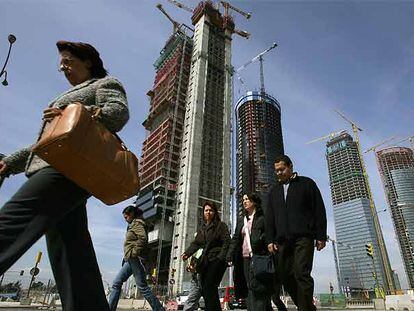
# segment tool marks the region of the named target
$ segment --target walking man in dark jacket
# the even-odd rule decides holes
[[[327,238],[327,228],[326,213],[321,194],[315,182],[311,179],[293,172],[293,164],[289,157],[285,155],[277,157],[274,164],[276,175],[278,180],[269,193],[266,220],[266,236],[269,252],[276,254],[277,268],[277,275],[297,306],[299,311],[310,311],[315,310],[313,303],[314,282],[311,274],[315,246],[318,252],[325,247]]]

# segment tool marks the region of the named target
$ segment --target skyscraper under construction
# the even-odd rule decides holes
[[[185,108],[185,118],[183,126],[183,141],[181,149],[180,168],[174,219],[175,224],[172,244],[170,281],[173,285],[173,292],[176,293],[184,288],[189,286],[190,274],[185,271],[185,264],[180,257],[192,240],[202,220],[202,203],[207,200],[214,202],[220,210],[222,220],[229,225],[230,213],[230,163],[231,155],[230,122],[232,95],[231,35],[234,31],[234,24],[230,16],[221,14],[213,5],[211,1],[202,1],[195,9],[192,16],[192,22],[195,27],[188,92]]]
[[[380,150],[376,152],[376,158],[393,222],[395,231],[399,244],[408,281],[411,288],[414,288],[414,157],[412,149],[404,147],[393,147]]]
[[[153,225],[149,234],[150,249],[149,253],[151,270],[155,269],[158,284],[167,285],[173,227],[172,219],[174,214],[176,193],[179,176],[179,167],[185,119],[186,100],[190,71],[191,56],[194,42],[181,29],[173,33],[166,43],[154,65],[156,72],[154,83],[152,88],[147,94],[150,100],[149,114],[143,124],[147,132],[147,136],[143,143],[142,154],[140,162],[141,189],[136,203],[144,212],[144,217]]]
[[[281,120],[281,110],[280,105],[276,99],[264,92],[253,92],[249,91],[239,99],[236,106],[237,135],[236,170],[236,176],[238,199],[238,206],[241,207],[241,196],[246,193],[251,192],[256,192],[261,196],[264,209],[266,206],[266,198],[271,185],[275,182],[274,163],[276,156],[284,153]]]
[[[387,257],[384,263],[379,249],[379,245],[372,214],[368,189],[364,176],[362,164],[359,154],[357,144],[348,133],[343,132],[327,141],[326,157],[328,164],[336,234],[338,242],[338,255],[340,275],[340,285],[347,294],[356,297],[367,291],[374,295],[375,288],[387,288],[384,264],[389,264]],[[367,256],[365,244],[373,244],[373,258]]]

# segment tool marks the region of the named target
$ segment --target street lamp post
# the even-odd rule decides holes
[[[6,67],[10,56],[11,50],[13,44],[16,40],[16,38],[13,34],[9,34],[8,39],[9,43],[9,47],[6,59],[2,68],[0,72],[0,79],[3,75],[5,76],[3,82],[2,80],[2,85],[5,86],[9,85],[8,84],[7,79],[7,74]]]

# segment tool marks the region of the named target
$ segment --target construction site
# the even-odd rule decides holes
[[[151,271],[156,280],[156,284],[167,285],[173,225],[172,218],[174,213],[176,192],[178,179],[181,145],[183,134],[186,98],[189,79],[191,58],[193,42],[185,31],[185,27],[179,26],[173,23],[174,28],[173,33],[167,41],[154,65],[156,72],[153,88],[147,92],[150,102],[150,108],[148,116],[143,124],[148,134],[143,143],[142,154],[140,162],[141,189],[136,203],[144,212],[144,217],[152,223],[152,229],[149,234]],[[160,5],[159,10],[167,14]]]
[[[191,14],[191,26],[178,22],[159,3],[157,7],[171,23],[173,30],[154,64],[155,76],[153,86],[147,94],[150,101],[150,109],[143,125],[148,133],[143,145],[140,167],[142,186],[137,203],[152,226],[149,232],[151,271],[159,293],[173,295],[190,287],[190,275],[186,270],[181,255],[189,245],[202,222],[202,206],[205,201],[212,201],[218,206],[222,220],[231,226],[230,220],[240,206],[239,202],[231,209],[231,200],[234,190],[231,179],[233,75],[237,75],[241,81],[240,71],[257,60],[260,65],[260,91],[247,91],[239,99],[235,107],[236,122],[235,175],[236,200],[244,193],[254,191],[259,193],[264,200],[274,178],[273,163],[276,156],[284,153],[281,116],[281,106],[277,99],[266,92],[264,84],[263,56],[277,46],[276,42],[235,71],[231,62],[233,34],[249,39],[250,34],[236,28],[232,12],[249,19],[251,15],[224,1],[201,1],[194,9],[175,0],[167,1]],[[361,129],[343,113],[336,111],[344,120],[351,125],[354,135],[350,135],[345,131],[334,132],[311,142],[327,141],[326,157],[328,165],[336,231],[336,240],[330,239],[334,247],[334,257],[340,292],[351,298],[383,297],[397,290],[394,272],[391,267],[381,228],[372,195],[360,145],[358,133]],[[229,278],[225,276],[221,285],[225,285]],[[373,250],[368,253],[368,245]]]
[[[260,66],[260,91],[247,91],[244,95],[240,97],[235,106],[236,122],[236,172],[237,206],[238,212],[242,212],[242,196],[246,193],[257,192],[260,196],[262,201],[262,205],[265,209],[267,205],[267,195],[273,182],[276,178],[274,171],[274,161],[278,155],[284,154],[281,115],[281,106],[277,99],[266,92],[264,81],[264,72],[263,59],[264,55],[276,48],[278,44],[274,43],[269,48],[255,56],[245,64],[235,71],[241,81],[240,72],[251,64],[258,61]]]
[[[277,156],[284,153],[281,120],[281,112],[280,105],[274,97],[265,93],[253,92],[249,92],[240,98],[236,106],[237,132],[237,150],[236,154],[237,164],[237,184],[238,204],[239,210],[241,207],[241,196],[245,193],[256,192],[260,194],[264,207],[266,207],[266,198],[271,186],[275,179],[274,168],[274,161]]]
[[[189,287],[190,278],[180,257],[188,246],[202,222],[202,204],[207,200],[215,203],[219,208],[222,218],[230,227],[230,201],[232,189],[230,182],[231,160],[231,134],[232,84],[233,68],[231,62],[231,43],[233,33],[247,39],[249,33],[236,29],[234,21],[229,12],[233,11],[247,18],[251,16],[222,0],[216,4],[211,1],[201,1],[196,8],[187,7],[177,1],[169,0],[170,3],[191,13],[191,26],[177,22],[159,3],[157,7],[172,24],[173,31],[166,43],[154,65],[156,73],[152,89],[147,93],[150,103],[148,115],[143,124],[148,133],[143,145],[140,163],[141,188],[136,203],[144,212],[144,216],[152,226],[149,232],[151,272],[159,292],[165,294],[177,293]]]

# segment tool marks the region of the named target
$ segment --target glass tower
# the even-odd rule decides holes
[[[238,207],[241,208],[241,197],[244,193],[251,192],[256,192],[262,197],[262,206],[266,209],[267,194],[276,178],[274,171],[274,161],[276,156],[284,153],[281,120],[281,110],[280,105],[275,98],[265,93],[249,91],[239,99],[236,106],[237,138],[237,149],[236,156],[237,166],[236,173],[238,201]]]
[[[369,295],[373,296],[376,287],[383,287],[385,278],[382,261],[379,251],[378,243],[373,220],[367,186],[363,174],[362,165],[356,143],[350,135],[345,132],[333,138],[327,142],[326,156],[328,164],[335,225],[336,237],[338,244],[338,256],[340,275],[340,285],[344,292],[353,297],[359,297]],[[365,245],[372,242],[374,253],[373,259],[367,255]]]
[[[395,231],[398,241],[408,281],[411,288],[414,288],[414,158],[412,149],[404,147],[393,147],[380,150],[376,152],[376,158],[389,207],[392,218]]]

